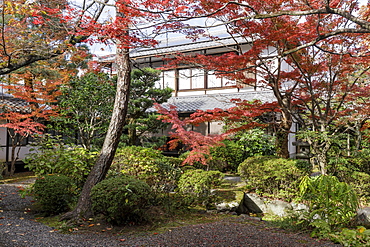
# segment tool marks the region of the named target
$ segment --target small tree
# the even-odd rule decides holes
[[[97,145],[106,132],[107,126],[112,113],[115,91],[116,78],[111,78],[108,74],[89,72],[80,77],[77,77],[71,80],[65,85],[61,89],[62,94],[59,98],[58,103],[61,115],[54,119],[54,128],[66,135],[70,137],[70,139],[75,140],[77,133],[80,142],[85,149],[90,149],[93,144]]]

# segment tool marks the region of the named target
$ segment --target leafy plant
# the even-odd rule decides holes
[[[117,150],[114,160],[109,172],[110,176],[121,174],[129,175],[144,181],[156,191],[159,192],[168,192],[173,190],[178,179],[181,174],[179,166],[181,164],[181,160],[173,157],[167,157],[161,154],[161,152],[153,149],[135,146],[128,147],[124,147]]]
[[[76,189],[77,188],[72,179],[66,176],[62,175],[47,175],[37,178],[31,190],[32,194],[37,201],[36,201],[41,207],[42,211],[49,215],[58,214],[70,210],[77,199],[78,194]]]
[[[334,176],[323,175],[316,177],[311,177],[305,176],[302,180],[299,186],[301,199],[309,208],[308,212],[304,215],[304,221],[308,222],[310,226],[314,227],[312,234],[314,236],[326,236],[339,228],[350,224],[358,208],[358,202],[357,197],[352,187],[345,183],[340,181]]]
[[[105,135],[107,129],[108,123],[106,120],[110,118],[112,113],[114,99],[116,86],[116,78],[104,73],[89,72],[80,77],[74,77],[65,85],[61,89],[62,94],[58,99],[58,104],[60,112],[60,116],[53,118],[53,123],[52,128],[62,133],[69,138],[71,143],[76,143],[78,140],[84,148],[89,149],[93,146],[101,145],[102,141],[101,140]],[[78,133],[79,137],[76,141],[76,133]]]
[[[26,163],[25,167],[35,172],[36,175],[41,176],[49,174],[61,174],[69,177],[74,180],[76,184],[81,188],[95,160],[97,153],[77,146],[67,146],[63,144],[60,137],[53,137],[49,135],[43,135],[34,144],[35,148],[33,149],[34,153],[28,154],[24,161]]]
[[[150,187],[144,182],[130,176],[117,176],[104,180],[93,187],[91,191],[92,208],[95,214],[103,214],[106,218],[107,221],[115,224],[121,224],[130,221],[137,222],[146,220],[145,209],[148,208],[150,200],[152,196]]]
[[[248,187],[252,189],[257,193],[261,195],[266,196],[283,199],[289,201],[297,195],[299,181],[301,177],[310,173],[311,170],[310,163],[298,160],[280,158],[273,156],[258,156],[256,157],[250,157],[238,166],[238,173],[240,174],[241,178],[245,180]]]
[[[334,233],[329,235],[332,241],[339,242],[342,246],[347,247],[369,247],[370,245],[370,229],[366,229],[366,228],[362,226],[358,226],[357,229],[350,229],[346,228],[342,229],[342,231]]]

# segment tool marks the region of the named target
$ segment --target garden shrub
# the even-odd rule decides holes
[[[358,207],[358,202],[356,194],[350,185],[344,182],[340,182],[336,176],[321,175],[317,177],[311,177],[305,176],[302,180],[299,186],[301,201],[309,207],[308,211],[304,215],[304,220],[309,226],[313,227],[312,236],[319,237],[327,237],[329,234],[342,227],[347,226],[351,223],[356,214]]]
[[[178,179],[181,174],[181,170],[179,167],[181,163],[180,159],[172,157],[167,157],[161,154],[161,152],[153,149],[135,146],[127,146],[129,147],[124,147],[117,150],[114,160],[109,172],[109,176],[112,176],[122,174],[129,175],[144,181],[156,191],[159,192],[168,192],[173,190]]]
[[[95,214],[103,214],[108,222],[115,224],[122,224],[129,221],[132,222],[138,222],[147,220],[144,210],[148,208],[152,193],[150,187],[143,181],[142,181],[130,176],[122,175],[115,177],[109,178],[102,181],[93,187],[91,193],[92,209]]]
[[[299,160],[279,158],[274,156],[258,156],[256,157],[250,157],[240,164],[238,168],[238,173],[240,174],[241,178],[245,180],[248,188],[252,189],[259,195],[283,199],[290,202],[294,196],[298,195],[298,189],[299,181],[301,177],[310,173],[311,171],[309,162]]]
[[[345,182],[349,183],[355,191],[358,197],[360,202],[364,205],[366,205],[370,204],[370,175],[366,173],[362,172],[353,172],[346,180]]]
[[[38,204],[41,206],[41,210],[48,215],[55,215],[70,210],[73,206],[77,199],[78,195],[76,191],[76,186],[72,179],[66,176],[62,175],[46,175],[36,179],[36,180],[32,187],[31,191]]]
[[[207,171],[200,169],[195,170],[188,170],[183,173],[180,178],[178,182],[178,191],[184,195],[184,200],[187,200],[189,205],[196,203],[202,203],[208,206],[212,203],[211,189],[215,187],[220,185],[222,181],[223,175],[220,171]]]
[[[223,145],[218,146],[210,148],[210,156],[209,154],[206,170],[218,170],[222,172],[236,172],[239,164],[249,157],[256,156],[267,155],[271,155],[275,153],[275,148],[274,143],[272,137],[265,134],[263,130],[259,129],[252,129],[239,134],[235,135],[232,139],[223,141]],[[204,169],[204,165],[199,162],[195,162],[193,165],[199,169]],[[185,159],[189,152],[187,152],[179,156]]]
[[[95,162],[97,152],[93,152],[77,146],[67,146],[62,143],[59,137],[52,137],[47,135],[39,139],[35,145],[37,148],[33,148],[34,153],[28,154],[24,161],[27,165],[25,167],[36,173],[36,175],[41,176],[48,174],[61,174],[70,177],[80,187],[82,187],[91,169]]]

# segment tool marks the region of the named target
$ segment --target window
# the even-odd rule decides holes
[[[163,89],[164,88],[168,87],[174,90],[175,88],[175,72],[174,70],[170,70],[168,71],[163,71],[162,74],[162,79],[156,83],[156,87]]]
[[[179,72],[179,78],[178,80],[179,90],[194,89],[200,89],[205,87],[205,82],[204,71],[199,69],[180,69]]]
[[[208,88],[218,88],[231,86],[235,86],[236,84],[235,80],[230,80],[224,77],[220,77],[216,76],[214,72],[213,71],[209,71],[208,74]]]

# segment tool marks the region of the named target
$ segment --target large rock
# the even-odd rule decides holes
[[[356,224],[359,225],[363,226],[370,227],[370,207],[367,207],[360,209],[357,211]]]
[[[263,213],[262,209],[259,206],[256,202],[256,200],[251,199],[247,193],[244,193],[243,198],[239,204],[239,205],[236,210],[236,212],[238,215],[243,214],[249,214],[251,213],[256,214]]]
[[[305,211],[309,208],[306,205],[302,204],[289,203],[284,201],[278,200],[273,200],[265,198],[262,198],[255,194],[244,193],[243,199],[241,201],[235,212],[240,215],[241,214],[255,214],[266,213],[276,215],[282,217],[287,216],[288,212],[295,211],[300,212]]]
[[[266,204],[267,210],[268,213],[279,216],[281,217],[286,216],[287,212],[293,210],[293,208],[291,204],[287,202],[279,200],[275,200],[271,201]]]

